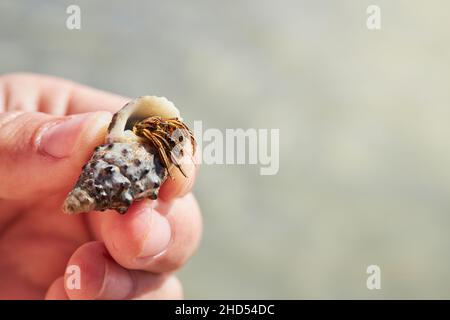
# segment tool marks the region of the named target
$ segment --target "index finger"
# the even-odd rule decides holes
[[[67,113],[70,114],[83,113],[93,111],[109,111],[113,113],[117,112],[120,109],[128,102],[133,99],[103,91],[78,84],[75,84],[72,93],[72,97],[69,104],[67,109]]]
[[[43,75],[30,73],[15,73],[11,74],[0,75],[0,112],[17,110],[24,111],[38,111],[49,114],[60,115],[67,115],[91,112],[94,111],[107,111],[114,113],[120,109],[130,98],[99,90],[64,79],[47,75]]]

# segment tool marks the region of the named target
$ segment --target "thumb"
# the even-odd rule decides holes
[[[34,112],[9,112],[0,114],[0,198],[17,199],[49,195],[61,191],[68,192],[78,176],[84,163],[88,160],[95,146],[103,143],[108,124],[112,115],[108,112],[96,112],[80,114],[64,117],[57,117],[42,113]]]

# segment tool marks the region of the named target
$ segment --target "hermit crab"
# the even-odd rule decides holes
[[[167,98],[151,96],[142,96],[128,103],[113,116],[105,139],[105,143],[97,147],[89,161],[83,167],[82,172],[74,188],[68,195],[63,205],[63,211],[70,214],[91,211],[103,211],[109,209],[114,209],[122,215],[134,201],[146,198],[156,199],[160,187],[167,177],[172,177],[171,170],[176,169],[186,176],[183,164],[187,150],[191,157],[195,152],[196,143],[192,132],[183,121],[177,108]]]

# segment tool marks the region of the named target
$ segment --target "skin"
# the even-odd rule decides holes
[[[0,76],[0,299],[182,299],[182,286],[172,272],[183,266],[199,245],[202,226],[199,207],[191,191],[197,168],[194,164],[184,166],[189,178],[184,178],[178,170],[173,170],[174,180],[169,179],[162,185],[158,201],[146,200],[134,203],[125,215],[120,215],[115,212],[94,212],[72,215],[62,213],[61,206],[65,197],[74,185],[83,165],[91,155],[93,149],[103,141],[107,127],[112,115],[130,99],[86,87],[63,79],[31,74],[10,74]],[[66,273],[66,268],[74,264],[80,268],[81,289],[70,288],[70,273]],[[82,114],[64,135],[49,135],[50,130],[73,119],[75,114]]]

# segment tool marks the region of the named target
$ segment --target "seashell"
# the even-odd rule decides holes
[[[161,185],[168,176],[167,164],[162,162],[156,148],[145,139],[132,131],[134,124],[147,118],[156,116],[166,119],[176,118],[181,121],[179,110],[166,98],[151,96],[142,96],[128,103],[114,115],[108,128],[108,133],[105,139],[105,143],[97,147],[92,156],[85,166],[73,189],[68,195],[63,204],[63,211],[70,214],[92,211],[103,211],[109,209],[114,209],[122,214],[126,212],[129,206],[136,200],[147,198],[156,199]]]

